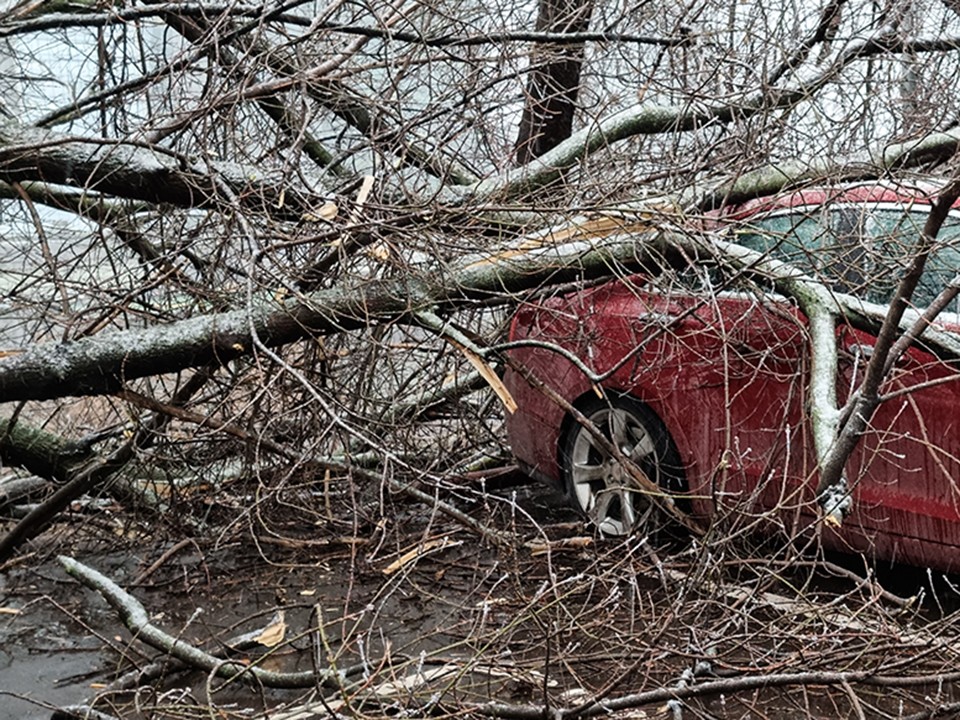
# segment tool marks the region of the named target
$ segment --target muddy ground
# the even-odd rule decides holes
[[[393,498],[386,510],[348,519],[336,534],[317,529],[277,502],[240,522],[211,524],[211,534],[183,539],[174,525],[132,519],[124,514],[77,512],[2,571],[0,582],[0,718],[51,718],[56,708],[87,703],[115,718],[327,718],[332,709],[345,716],[433,716],[489,713],[491,701],[518,709],[583,707],[590,698],[617,702],[598,714],[634,718],[806,718],[922,717],[921,712],[946,712],[959,698],[960,636],[951,579],[932,581],[926,573],[903,567],[885,571],[882,580],[894,592],[885,596],[876,584],[859,584],[766,544],[710,550],[667,540],[597,540],[559,497],[536,484],[508,484],[483,497],[450,498],[489,527],[516,533],[516,544],[495,544],[430,509]],[[160,654],[133,637],[101,595],[64,573],[56,555],[70,555],[107,576],[142,603],[154,624],[180,639],[219,656],[281,672],[353,668],[340,688],[273,689],[194,671],[172,672],[120,691],[116,679],[147,667]],[[678,703],[657,697],[645,703],[639,693],[695,687],[714,690]],[[892,686],[882,679],[909,677],[916,681]],[[895,596],[923,595],[906,607]],[[856,569],[858,559],[830,557]],[[285,629],[280,635],[276,611],[282,610]],[[229,641],[247,633],[246,645]]]

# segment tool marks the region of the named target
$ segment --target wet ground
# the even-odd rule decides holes
[[[332,624],[328,641],[335,645],[354,644],[349,661],[356,661],[364,651],[379,655],[387,645],[397,657],[437,652],[462,638],[462,630],[447,632],[460,624],[464,603],[482,607],[485,589],[497,576],[497,552],[451,522],[441,520],[435,531],[419,528],[407,537],[382,532],[375,544],[366,538],[248,538],[212,547],[209,542],[152,541],[140,534],[121,541],[123,551],[106,550],[86,536],[75,546],[64,536],[0,572],[0,719],[49,718],[54,708],[88,702],[123,669],[146,664],[155,653],[133,642],[115,613],[96,592],[82,587],[66,574],[53,553],[67,553],[105,575],[136,597],[159,625],[183,639],[212,650],[227,639],[266,626],[279,608],[284,610],[288,636],[305,630],[313,621],[318,604]],[[558,496],[533,484],[519,490],[537,519],[555,517],[579,525]],[[270,669],[288,672],[311,669],[310,642],[294,639],[265,664]],[[163,691],[193,693],[198,679],[192,677],[178,687],[165,687]],[[263,696],[252,708],[284,701],[284,692]],[[425,545],[428,551],[420,558],[404,557],[407,550]]]
[[[50,718],[52,708],[81,703],[92,695],[91,682],[102,669],[107,658],[102,640],[96,636],[95,626],[106,629],[116,618],[103,604],[92,602],[91,594],[76,587],[54,561],[48,560],[38,567],[27,569],[13,569],[0,576],[0,688],[4,696],[0,703],[0,720],[13,720],[20,718]],[[120,578],[128,576],[132,563],[126,558],[103,556],[92,560]]]
[[[343,693],[268,689],[212,679],[202,672],[182,672],[143,682],[137,692],[111,690],[118,675],[148,666],[158,653],[135,639],[99,594],[82,586],[62,570],[54,554],[67,553],[109,577],[139,601],[159,628],[208,652],[280,672],[356,667],[347,695],[370,716],[396,715],[413,705],[416,715],[457,711],[483,702],[570,707],[597,693],[612,697],[693,683],[797,672],[832,672],[868,668],[881,675],[941,675],[958,667],[960,640],[949,581],[919,606],[904,608],[882,598],[875,588],[773,560],[776,552],[750,559],[719,546],[709,551],[637,540],[596,540],[556,496],[535,485],[507,487],[466,508],[494,528],[517,532],[515,547],[497,547],[443,516],[427,516],[414,504],[338,536],[306,533],[302,521],[280,514],[259,526],[186,541],[171,534],[152,535],[149,526],[122,525],[108,544],[102,531],[70,533],[77,526],[68,524],[0,575],[0,718],[49,718],[53,708],[97,700],[96,709],[121,718],[252,717],[271,707],[271,717],[326,717],[328,703],[341,701]],[[685,704],[683,718],[911,717],[911,713],[955,701],[956,680],[943,683],[882,689],[856,684],[718,693]],[[905,569],[886,578],[904,595],[927,584],[925,573]],[[660,701],[642,705],[621,717],[677,717]],[[260,639],[231,651],[227,642],[253,630]],[[276,611],[283,610],[284,632],[278,637]]]

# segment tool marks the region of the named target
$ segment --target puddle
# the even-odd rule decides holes
[[[67,613],[88,613],[77,600],[70,598],[70,593],[54,592],[52,586],[43,578],[29,577],[33,573],[15,572],[5,577],[0,576],[0,607],[17,610],[18,614],[0,614],[0,692],[15,693],[20,697],[5,694],[0,704],[0,720],[14,720],[18,718],[50,718],[50,706],[58,707],[83,702],[93,694],[88,676],[102,667],[105,659],[101,641],[81,622],[74,622]],[[52,599],[59,596],[64,604],[57,606]],[[83,593],[72,593],[75,598]],[[43,590],[38,583],[47,586]]]
[[[45,703],[58,707],[82,703],[94,693],[87,682],[72,683],[64,679],[95,671],[103,663],[100,649],[86,651],[74,649],[33,653],[4,637],[2,641],[4,650],[0,651],[0,687],[6,693],[16,692],[20,697],[5,695],[0,703],[0,720],[37,719],[48,719],[51,715],[51,709],[39,707],[37,703]]]

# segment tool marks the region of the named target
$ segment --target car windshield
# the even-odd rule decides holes
[[[747,220],[745,225],[738,229],[738,242],[754,250],[767,253],[825,281],[835,290],[857,295],[871,302],[888,303],[905,267],[909,262],[929,212],[929,206],[910,208],[889,205],[837,204],[797,208]],[[927,306],[960,270],[960,215],[951,214],[944,223],[937,237],[935,250],[927,261],[925,271],[913,298],[914,305]]]

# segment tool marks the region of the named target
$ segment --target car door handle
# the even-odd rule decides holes
[[[854,355],[868,360],[873,354],[875,348],[873,344],[861,343],[854,343],[847,346],[847,351]]]

